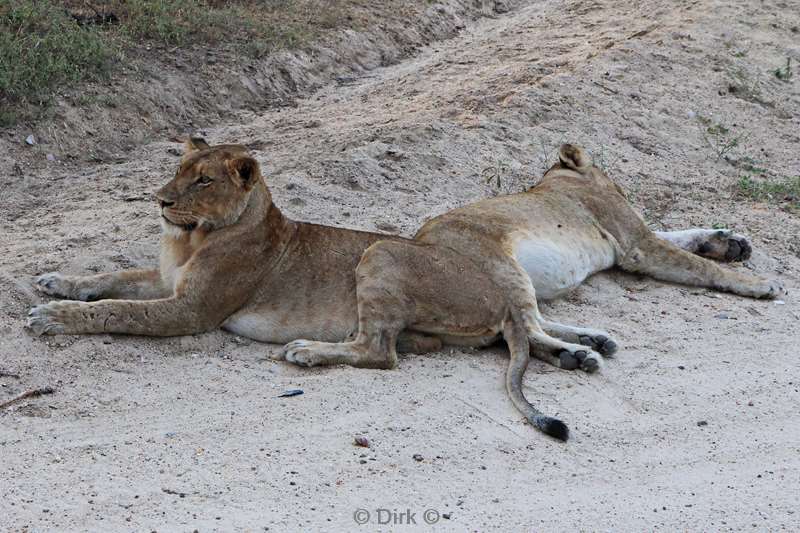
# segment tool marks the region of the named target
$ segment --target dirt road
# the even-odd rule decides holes
[[[53,270],[75,273],[118,269],[154,263],[159,229],[151,193],[175,172],[175,143],[152,143],[118,162],[75,168],[55,164],[14,171],[7,155],[0,248],[0,369],[20,375],[0,377],[0,401],[34,387],[53,386],[57,392],[0,412],[0,528],[8,530],[177,531],[487,531],[798,530],[797,500],[800,464],[799,356],[800,220],[795,210],[733,197],[738,177],[760,169],[774,177],[800,174],[798,79],[780,80],[771,71],[799,55],[800,11],[782,2],[649,1],[635,2],[538,1],[478,24],[398,65],[372,71],[361,79],[332,84],[294,107],[252,116],[246,124],[203,129],[208,141],[248,143],[261,162],[277,204],[294,219],[411,234],[427,217],[498,192],[517,191],[534,183],[564,140],[584,145],[624,188],[655,230],[723,224],[751,237],[755,254],[743,268],[784,281],[791,292],[785,303],[751,300],[614,273],[596,276],[569,298],[543,307],[545,314],[564,322],[608,329],[622,347],[600,376],[561,371],[534,360],[527,373],[526,394],[540,409],[569,423],[574,438],[564,445],[527,426],[504,392],[505,349],[445,352],[404,358],[394,372],[343,368],[302,369],[265,359],[276,348],[219,332],[169,340],[110,336],[34,338],[22,329],[26,311],[41,298],[31,289],[31,275]],[[383,523],[410,509],[416,524]],[[371,448],[354,447],[355,435],[367,436]],[[302,396],[277,399],[278,393],[303,388]]]

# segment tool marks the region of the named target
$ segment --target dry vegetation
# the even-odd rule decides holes
[[[354,1],[340,0],[115,0],[104,2],[41,0],[0,0],[0,101],[3,111],[0,115],[0,124],[11,124],[26,114],[20,112],[23,107],[32,105],[27,114],[48,103],[55,89],[67,84],[106,77],[129,56],[160,46],[172,48],[211,45],[247,58],[259,58],[279,48],[300,47],[345,22],[351,28],[359,23],[353,15]]]

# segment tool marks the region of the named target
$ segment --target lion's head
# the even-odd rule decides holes
[[[249,155],[245,147],[238,145],[220,145],[211,147],[201,138],[190,138],[186,143],[186,151],[174,178],[155,194],[161,209],[162,223],[165,229],[191,231],[199,227],[209,230],[218,229],[235,223],[244,211],[253,187],[262,179],[258,162]]]

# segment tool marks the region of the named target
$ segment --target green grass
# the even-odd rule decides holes
[[[706,143],[714,152],[718,159],[727,159],[735,149],[740,148],[746,143],[750,136],[749,132],[743,131],[736,132],[720,123],[714,124],[710,119],[698,114],[697,119],[700,125],[701,133]]]
[[[18,0],[0,0],[0,105],[4,108],[0,120],[13,120],[13,112],[5,106],[17,103],[29,103],[40,104],[49,100],[52,89],[62,84],[100,77],[106,73],[114,50],[96,29],[79,26],[65,11],[50,1]]]
[[[337,20],[334,2],[327,2],[318,6],[309,1],[274,0],[266,2],[209,2],[201,0],[128,0],[124,2],[113,2],[116,6],[113,10],[120,18],[120,30],[130,38],[149,40],[171,45],[185,45],[191,43],[227,43],[240,45],[240,50],[251,56],[259,56],[278,48],[300,46],[316,34],[314,30],[335,24]]]
[[[759,201],[787,202],[794,208],[800,208],[800,176],[775,179],[758,179],[748,175],[743,175],[739,179],[736,185],[737,193],[741,196]]]
[[[791,64],[791,58],[787,58],[786,65],[782,68],[778,68],[773,71],[774,75],[780,80],[786,82],[790,81],[793,76],[793,72]]]
[[[216,50],[249,59],[262,57],[277,49],[302,47],[328,29],[344,24],[354,28],[352,1],[346,0],[107,0],[0,0],[0,126],[12,124],[29,111],[47,107],[55,90],[80,82],[101,79],[126,62],[125,55],[134,57],[154,47],[191,49],[195,45],[213,46]],[[85,22],[101,15],[113,15],[111,23],[95,24]],[[203,61],[203,52],[199,53],[198,63]]]

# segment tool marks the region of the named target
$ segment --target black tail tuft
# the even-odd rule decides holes
[[[567,441],[569,437],[569,428],[561,421],[552,417],[540,416],[535,421],[535,425],[546,434],[562,441]]]

